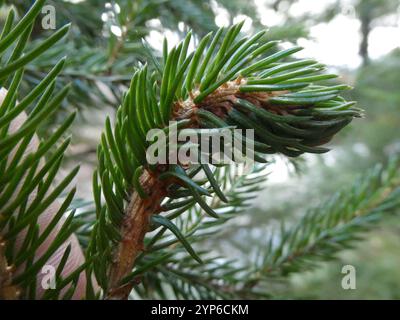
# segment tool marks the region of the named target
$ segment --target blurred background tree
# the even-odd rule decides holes
[[[257,255],[248,255],[248,249],[267,239],[273,230],[283,220],[289,225],[295,223],[311,205],[316,205],[376,163],[385,163],[391,155],[400,153],[400,13],[399,2],[395,0],[325,0],[321,1],[299,0],[219,0],[126,0],[104,1],[97,0],[69,1],[56,1],[48,0],[48,4],[54,5],[57,13],[57,24],[61,25],[68,21],[73,22],[69,41],[61,43],[31,64],[26,71],[25,91],[43,76],[43,68],[53,65],[64,55],[69,55],[68,63],[61,75],[60,87],[72,81],[72,91],[63,108],[80,110],[78,120],[73,130],[75,142],[68,158],[82,161],[78,195],[90,198],[90,186],[86,182],[91,175],[99,135],[105,116],[112,114],[129,82],[135,65],[149,60],[153,53],[156,58],[161,56],[163,36],[176,43],[191,29],[196,39],[221,26],[246,19],[245,29],[255,31],[266,26],[270,28],[269,38],[284,40],[282,46],[291,41],[305,46],[306,52],[321,59],[355,87],[348,98],[355,100],[366,110],[366,118],[350,128],[333,142],[335,149],[326,155],[307,155],[306,161],[285,162],[277,156],[268,186],[254,202],[254,206],[245,215],[231,221],[231,228],[219,236],[218,246],[213,242],[215,252],[230,253],[242,259],[257,259]],[[302,298],[400,298],[400,258],[398,254],[400,247],[399,217],[393,216],[386,219],[378,229],[368,234],[368,241],[342,253],[336,261],[320,264],[317,269],[296,275],[265,290],[279,296]],[[357,289],[345,291],[341,288],[341,269],[346,263],[357,267]],[[345,42],[332,43],[335,50],[328,56],[320,41],[333,41],[341,36],[356,44],[356,53]],[[20,0],[2,0],[0,4],[13,5],[20,15],[28,10],[32,1]],[[356,63],[343,65],[342,61],[333,62],[336,54]],[[42,38],[46,32],[36,26],[33,37]],[[329,34],[329,29],[344,22],[349,23]],[[0,26],[4,25],[5,13],[0,10]],[[50,121],[43,134],[52,128],[57,121]],[[253,240],[243,247],[244,238]],[[62,111],[55,116],[61,120],[64,116]],[[347,30],[345,26],[352,26],[356,29]],[[380,46],[387,49],[374,50]],[[309,199],[318,199],[311,204]]]

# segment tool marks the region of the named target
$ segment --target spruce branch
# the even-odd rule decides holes
[[[148,30],[132,34],[129,27],[134,19],[140,26],[148,19],[140,14],[159,2],[143,1],[136,17],[121,15],[124,34],[134,45],[119,39],[117,47],[110,41],[111,57],[88,46],[67,63],[58,57],[61,47],[70,52],[77,44],[54,45],[64,37],[70,27],[65,26],[44,40],[29,41],[35,20],[45,1],[37,0],[20,22],[14,22],[14,12],[10,11],[0,37],[0,86],[9,89],[0,91],[0,298],[10,299],[25,298],[62,299],[81,298],[94,299],[100,297],[91,275],[96,277],[106,299],[126,299],[131,294],[143,297],[207,299],[214,298],[266,298],[266,294],[257,289],[272,279],[312,268],[317,262],[334,258],[338,251],[348,248],[386,213],[394,212],[399,206],[398,161],[393,161],[387,169],[377,168],[347,191],[341,193],[322,206],[308,213],[294,226],[282,229],[278,236],[271,235],[267,243],[257,249],[265,253],[251,266],[198,249],[202,243],[224,228],[226,222],[240,214],[257,193],[266,179],[264,165],[258,166],[248,175],[238,176],[234,167],[184,163],[149,164],[146,155],[153,142],[146,139],[151,129],[161,129],[166,133],[174,129],[169,121],[177,121],[178,133],[187,128],[198,134],[201,129],[213,134],[227,128],[254,129],[255,161],[265,163],[268,155],[279,153],[289,157],[296,157],[304,153],[321,153],[329,151],[323,146],[354,118],[362,116],[362,111],[339,95],[350,87],[343,85],[324,86],[318,83],[337,76],[322,73],[324,66],[312,59],[296,60],[291,56],[302,48],[279,49],[278,41],[267,41],[264,31],[250,37],[239,37],[242,24],[220,29],[203,37],[194,52],[188,52],[194,33],[189,32],[182,42],[169,50],[165,40],[162,62],[152,56],[153,67],[145,65],[137,68],[132,78],[126,76],[128,63],[143,59],[142,51],[116,66],[120,54],[124,58]],[[114,124],[108,118],[98,151],[98,167],[93,176],[94,209],[79,210],[86,205],[74,199],[76,189],[68,187],[79,169],[72,170],[61,180],[56,179],[70,140],[64,137],[75,116],[70,114],[48,137],[41,139],[37,136],[38,129],[59,107],[66,97],[68,89],[63,87],[70,80],[84,83],[79,87],[87,99],[81,101],[78,94],[68,101],[93,104],[93,94],[104,100],[101,90],[90,90],[99,81],[112,84],[114,97],[121,102]],[[43,291],[39,288],[41,267],[49,263],[56,266],[56,290]],[[178,152],[187,147],[186,143],[178,144]],[[86,258],[82,253],[79,242],[86,251]],[[145,46],[145,56],[151,51]],[[126,7],[133,9],[129,0]]]
[[[291,273],[312,269],[321,261],[331,261],[339,251],[352,248],[356,241],[361,239],[362,234],[374,227],[387,215],[398,211],[400,204],[400,159],[395,157],[391,159],[387,166],[377,165],[360,178],[351,186],[340,191],[318,207],[306,213],[299,222],[290,227],[283,227],[279,234],[272,235],[266,245],[259,249],[265,253],[257,264],[258,273],[260,277],[272,278],[286,276]]]
[[[135,270],[125,278],[124,283],[131,281],[135,283],[134,291],[141,297],[156,297],[164,299],[168,296],[168,292],[172,291],[177,299],[183,298],[198,299],[210,299],[246,297],[262,297],[254,292],[242,291],[241,284],[246,277],[250,277],[252,269],[242,265],[237,261],[230,259],[205,251],[196,252],[196,256],[204,263],[200,264],[189,256],[183,256],[187,250],[184,245],[163,227],[151,229],[158,232],[146,239],[145,244],[146,250],[137,258]],[[214,173],[221,186],[222,191],[228,199],[227,203],[216,197],[208,201],[211,208],[217,213],[219,218],[215,219],[207,215],[197,203],[188,208],[178,208],[169,212],[165,217],[174,221],[184,237],[193,246],[203,242],[224,229],[225,223],[241,214],[250,205],[252,200],[263,187],[263,183],[267,176],[266,165],[257,165],[251,173],[238,176],[235,167],[226,167],[220,168]]]
[[[55,178],[60,168],[64,154],[70,140],[62,138],[74,119],[74,114],[69,115],[47,139],[40,139],[37,134],[38,129],[57,109],[67,94],[68,86],[59,91],[55,89],[56,79],[64,65],[65,59],[59,60],[25,96],[20,93],[20,85],[23,80],[26,65],[56,44],[68,32],[69,26],[64,26],[46,39],[38,42],[33,47],[27,48],[33,25],[45,2],[37,0],[19,22],[14,23],[14,11],[10,9],[7,21],[0,38],[0,80],[0,134],[0,237],[1,241],[0,264],[0,294],[7,298],[43,298],[47,295],[40,282],[43,276],[42,269],[45,265],[56,267],[57,285],[51,295],[58,297],[78,298],[83,296],[85,281],[82,271],[84,258],[75,235],[74,210],[68,209],[76,190],[68,187],[78,171],[78,166],[55,184]]]
[[[339,96],[340,91],[350,88],[344,85],[330,86],[315,85],[315,82],[332,78],[336,75],[320,74],[324,67],[313,60],[284,61],[302,48],[297,47],[268,54],[269,50],[277,46],[277,41],[264,42],[264,32],[237,40],[242,22],[227,29],[219,29],[214,35],[210,34],[203,38],[194,52],[188,53],[191,33],[177,46],[168,51],[168,45],[165,41],[161,79],[157,80],[157,73],[149,74],[147,65],[138,69],[118,111],[113,129],[109,120],[98,151],[99,165],[93,184],[99,222],[95,226],[90,252],[101,252],[108,263],[108,268],[94,266],[94,272],[108,299],[126,299],[134,284],[121,285],[122,281],[131,271],[140,252],[144,251],[144,238],[151,225],[151,216],[165,212],[161,204],[166,199],[175,197],[182,192],[211,216],[218,219],[218,215],[203,198],[211,193],[189,175],[193,167],[180,164],[148,165],[145,152],[152,144],[146,140],[147,133],[154,128],[169,130],[168,121],[177,121],[179,129],[221,129],[231,127],[255,130],[254,143],[257,161],[265,162],[263,156],[267,154],[280,153],[293,158],[305,152],[322,153],[329,150],[322,146],[355,117],[361,116],[361,110],[354,107],[354,102],[348,102]],[[222,196],[217,183],[213,183],[210,190]],[[198,170],[211,177],[208,165]],[[101,202],[101,192],[105,200],[105,206]],[[187,205],[189,201],[182,201],[181,205]]]
[[[199,34],[204,34],[206,30],[215,29],[214,14],[209,5],[195,1],[185,1],[183,5],[172,1],[144,0],[133,2],[124,0],[108,4],[95,0],[87,0],[74,3],[63,1],[47,0],[45,5],[51,5],[55,7],[57,14],[57,25],[71,22],[72,26],[68,42],[57,45],[39,56],[37,60],[30,64],[26,70],[26,76],[21,85],[21,92],[26,93],[46,72],[48,66],[55,63],[65,54],[69,57],[66,66],[60,74],[57,87],[61,88],[68,83],[72,84],[70,92],[63,103],[64,107],[54,117],[60,122],[72,105],[79,110],[115,106],[119,105],[124,92],[129,85],[132,73],[132,66],[147,59],[148,54],[142,43],[142,38],[147,36],[153,31],[159,31],[159,26],[152,26],[147,22],[153,19],[159,19],[161,24],[170,29],[178,32],[179,22],[183,21],[190,27],[194,27]],[[4,1],[12,6],[22,16],[32,6],[29,1]],[[48,37],[48,31],[41,28],[40,22],[36,21],[33,27],[33,39]],[[119,28],[121,35],[115,35],[114,28]],[[107,20],[103,22],[102,17],[106,16]]]
[[[64,27],[45,40],[29,43],[31,29],[44,1],[38,0],[19,22],[14,23],[14,12],[10,12],[0,37],[0,84],[8,89],[0,100],[0,298],[20,298],[67,299],[81,297],[92,299],[100,297],[91,275],[96,277],[106,299],[126,299],[131,293],[143,297],[208,299],[213,298],[265,298],[266,294],[257,290],[257,286],[279,277],[311,268],[317,261],[332,259],[338,251],[347,248],[385,213],[394,211],[399,205],[398,162],[394,162],[385,170],[379,168],[325,205],[307,214],[292,228],[282,228],[278,242],[270,240],[258,250],[266,254],[253,265],[247,265],[197,249],[202,242],[223,229],[226,222],[240,214],[258,192],[266,178],[264,165],[256,166],[251,174],[238,176],[235,167],[185,163],[149,164],[146,155],[153,143],[146,138],[151,129],[174,130],[169,121],[177,121],[178,133],[187,128],[198,134],[202,129],[213,134],[227,128],[254,129],[255,161],[265,163],[268,155],[279,153],[289,157],[296,157],[304,153],[321,153],[329,151],[323,146],[354,118],[362,116],[362,111],[339,95],[350,87],[344,85],[325,86],[317,83],[337,76],[322,73],[324,66],[311,59],[296,60],[291,57],[302,48],[279,50],[277,41],[266,41],[265,31],[241,39],[241,23],[204,36],[193,52],[189,52],[192,32],[179,44],[169,50],[165,40],[162,62],[151,56],[155,68],[145,65],[136,69],[126,93],[120,94],[123,84],[113,94],[122,101],[113,124],[107,119],[98,152],[98,167],[93,176],[94,209],[75,214],[76,210],[88,205],[74,199],[75,189],[68,188],[78,169],[73,170],[62,180],[55,183],[69,139],[62,138],[75,118],[70,116],[48,137],[40,140],[36,133],[45,120],[57,110],[68,92],[64,84],[69,78],[93,84],[99,81],[128,84],[125,72],[121,76],[85,74],[93,60],[77,72],[76,67],[84,55],[92,55],[93,49],[87,48],[71,65],[75,68],[65,68],[65,59],[59,60],[54,46],[66,33],[69,27]],[[56,265],[56,290],[41,291],[37,285],[40,280],[39,270],[47,263]],[[27,76],[36,84],[25,94],[20,93]],[[117,62],[115,48],[130,47],[121,40],[111,53],[111,62]],[[107,56],[101,53],[92,56],[103,64]],[[84,259],[77,240],[87,252]],[[186,143],[178,144],[178,152],[187,147]],[[147,11],[147,1],[140,10]],[[124,27],[127,36],[132,30]],[[114,67],[105,63],[106,69]]]
[[[168,247],[158,255],[162,257],[168,252],[177,258],[157,261],[157,256],[149,257],[148,268],[140,267],[134,274],[137,278],[142,272],[141,285],[134,288],[141,297],[156,297],[165,299],[171,290],[173,295],[177,299],[262,299],[272,297],[266,288],[270,287],[272,280],[284,280],[291,274],[313,269],[321,263],[335,259],[339,252],[352,248],[363,235],[373,228],[389,214],[397,213],[400,205],[399,198],[400,187],[399,170],[399,158],[392,158],[386,166],[377,165],[353,183],[305,214],[300,221],[289,227],[282,227],[279,233],[270,232],[267,241],[249,249],[244,246],[244,254],[256,257],[254,262],[241,263],[237,260],[229,260],[220,256],[210,256],[208,252],[198,252],[205,264],[197,264],[187,258],[176,257],[173,247]],[[223,223],[220,223],[219,229],[223,230]],[[196,241],[203,241],[199,236]]]

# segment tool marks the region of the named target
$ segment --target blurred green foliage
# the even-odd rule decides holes
[[[345,184],[352,180],[355,175],[362,175],[364,170],[375,163],[387,161],[389,156],[400,152],[400,49],[396,49],[387,55],[377,60],[372,60],[369,64],[354,71],[355,78],[354,89],[351,95],[365,109],[366,118],[353,126],[340,146],[346,151],[339,157],[341,161],[332,167],[321,162],[321,170],[316,169],[321,175],[312,175],[313,185],[320,193],[327,194],[336,188],[338,184]],[[323,265],[319,270],[292,277],[290,289],[285,288],[287,294],[295,298],[342,299],[400,299],[400,273],[399,269],[400,261],[400,237],[399,216],[389,217],[377,230],[367,234],[365,242],[361,242],[355,249],[347,251],[340,255],[340,260]],[[342,266],[348,264],[355,265],[357,272],[357,290],[343,290],[340,285],[343,274],[340,273]],[[325,183],[327,181],[334,182],[334,185]]]
[[[400,49],[396,49],[388,55],[361,68],[357,73],[354,92],[355,97],[366,111],[366,120],[354,129],[359,140],[361,140],[370,148],[370,161],[382,161],[389,155],[400,151],[399,131],[400,117]]]

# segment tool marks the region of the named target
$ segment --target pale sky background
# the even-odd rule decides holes
[[[297,55],[300,57],[312,56],[324,64],[335,66],[343,66],[354,68],[360,65],[361,61],[358,53],[360,38],[360,23],[355,17],[352,0],[346,0],[348,6],[345,10],[347,14],[341,14],[335,17],[331,22],[319,24],[310,28],[310,39],[299,39],[298,44],[304,47],[304,50]],[[400,46],[400,13],[397,12],[397,21],[391,21],[392,26],[374,28],[370,34],[369,43],[370,58],[374,59],[386,54],[395,48]],[[300,0],[289,8],[292,16],[300,16],[306,13],[313,14],[318,14],[324,11],[327,6],[335,2],[335,0]],[[266,0],[255,0],[261,19],[261,23],[268,27],[270,27],[284,23],[284,17],[266,6]],[[227,13],[221,9],[216,19],[217,25],[222,26],[228,24]],[[249,19],[247,26],[251,25],[251,19]]]
[[[297,55],[300,57],[311,56],[328,65],[355,68],[360,65],[361,61],[358,52],[360,37],[360,24],[354,15],[353,0],[346,0],[343,2],[347,3],[346,14],[339,14],[333,20],[328,23],[321,23],[310,28],[310,39],[299,39],[298,44],[304,47],[304,50]],[[375,59],[386,54],[395,48],[400,46],[400,12],[396,12],[397,16],[394,21],[390,21],[390,26],[383,26],[374,28],[370,34],[369,43],[370,58]],[[305,13],[316,14],[323,12],[328,5],[332,4],[335,0],[299,0],[289,8],[292,16],[300,16]],[[284,16],[267,7],[268,0],[255,0],[261,23],[267,27],[272,27],[284,23]],[[172,45],[179,41],[178,35],[166,29],[163,33],[156,31],[152,31],[149,36],[148,40],[152,46],[158,49],[162,49],[162,39],[166,35]],[[217,11],[216,22],[217,26],[225,26],[229,24],[228,13],[218,5],[215,0],[213,9]],[[246,19],[243,31],[251,31],[252,19],[245,16],[239,16],[234,19],[235,22]],[[153,19],[148,23],[156,27],[160,24],[158,19]],[[116,26],[111,30],[117,35],[121,34],[121,30]],[[71,2],[79,2],[84,0],[68,0]],[[105,15],[102,19],[107,19]]]
[[[352,6],[352,0],[347,0],[348,4],[348,8],[346,8],[346,14],[339,14],[333,20],[328,23],[321,23],[310,28],[310,39],[300,38],[297,43],[305,48],[296,55],[299,57],[312,57],[327,65],[354,68],[360,65],[361,61],[358,53],[360,38],[360,24],[354,15],[354,9]],[[370,44],[369,43],[370,58],[375,59],[386,54],[395,48],[400,46],[400,13],[397,13],[397,17],[394,21],[390,21],[391,26],[376,27],[372,31],[369,38]],[[317,14],[323,11],[330,4],[336,0],[300,0],[290,7],[291,15],[295,16],[299,16],[305,13]],[[266,0],[255,0],[261,19],[261,23],[268,27],[272,27],[284,23],[284,16],[266,7]],[[166,36],[173,43],[177,43],[179,39],[177,34],[167,30],[163,33],[156,31],[152,31],[148,39],[152,46],[161,50],[163,37]],[[217,12],[216,23],[219,26],[227,26],[229,23],[229,17],[227,12],[215,3],[214,8]],[[252,22],[251,18],[244,16],[239,16],[234,19],[235,22],[246,19],[243,31],[251,31],[251,26]],[[155,19],[150,21],[150,25],[159,26],[159,21]]]

